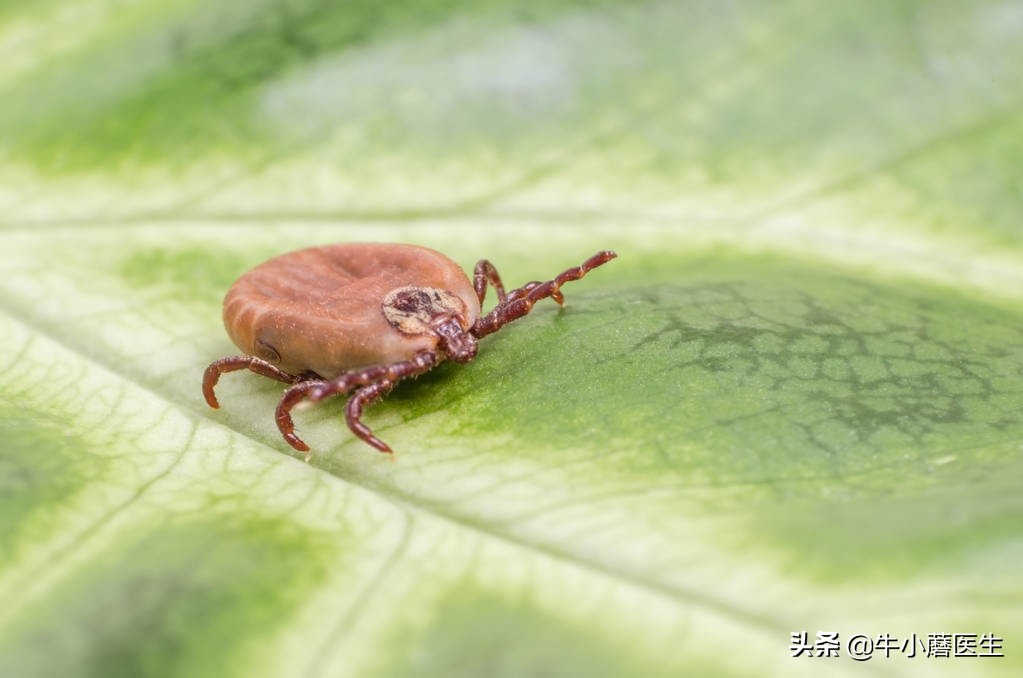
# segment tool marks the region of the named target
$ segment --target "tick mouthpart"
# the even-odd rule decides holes
[[[478,350],[478,342],[475,337],[464,329],[456,318],[448,317],[435,324],[433,330],[439,338],[439,344],[446,357],[451,361],[462,364],[472,361],[476,357]]]

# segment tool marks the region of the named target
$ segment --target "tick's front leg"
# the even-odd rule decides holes
[[[474,271],[474,290],[481,305],[483,304],[486,294],[487,285],[488,283],[494,287],[498,297],[498,303],[503,303],[507,297],[499,274],[496,268],[489,260],[484,259],[477,262]]]
[[[561,286],[568,282],[580,279],[593,269],[606,263],[618,255],[612,251],[601,251],[589,258],[579,266],[567,269],[554,278],[545,282],[532,281],[520,288],[508,292],[504,301],[500,303],[488,314],[479,318],[470,330],[478,339],[495,332],[505,325],[529,313],[536,302],[546,298],[552,298],[559,304],[563,303],[563,296],[560,290]]]

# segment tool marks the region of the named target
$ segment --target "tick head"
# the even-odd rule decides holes
[[[446,290],[431,287],[405,286],[391,291],[383,300],[382,308],[384,316],[395,329],[404,334],[411,335],[431,334],[436,336],[440,347],[447,358],[455,362],[464,363],[471,361],[476,355],[478,347],[476,338],[468,332],[469,324],[466,305],[458,296]]]

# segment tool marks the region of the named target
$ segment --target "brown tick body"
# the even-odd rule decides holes
[[[496,269],[487,259],[478,262],[471,282],[457,264],[439,252],[412,244],[352,243],[308,248],[276,257],[242,275],[231,287],[224,300],[223,317],[229,336],[246,355],[223,358],[206,367],[202,390],[209,406],[220,407],[213,391],[221,373],[244,369],[290,384],[277,407],[276,422],[287,443],[308,455],[309,448],[295,433],[290,411],[303,400],[318,402],[330,396],[352,393],[346,409],[346,423],[357,436],[382,452],[392,451],[360,421],[363,407],[385,395],[399,380],[427,372],[445,359],[465,364],[476,356],[478,339],[527,314],[538,300],[549,297],[562,304],[560,286],[615,258],[615,253],[604,250],[546,282],[533,281],[506,294]],[[486,316],[480,312],[488,283],[495,288],[499,302]]]

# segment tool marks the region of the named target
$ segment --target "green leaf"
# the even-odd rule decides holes
[[[442,676],[913,675],[1014,675],[1020,672],[1023,439],[1023,118],[1023,12],[1015,2],[771,3],[459,2],[455,0],[242,2],[54,0],[0,6],[0,506],[0,676]],[[237,275],[274,254],[309,245],[353,240],[416,242],[444,251],[470,272],[477,258],[491,258],[509,285],[546,279],[607,247],[621,256],[565,288],[565,307],[548,302],[484,342],[474,364],[445,365],[400,386],[364,418],[397,452],[381,456],[347,431],[341,401],[295,412],[298,429],[315,453],[308,465],[280,437],[272,418],[282,385],[246,372],[226,375],[218,386],[221,410],[208,409],[198,387],[206,363],[236,352],[220,325],[220,300]],[[793,633],[839,632],[839,658],[792,656]],[[958,642],[1005,657],[926,657],[932,634],[960,634]],[[848,641],[860,633],[879,643],[867,670],[849,657]],[[896,639],[886,658],[879,636]]]

